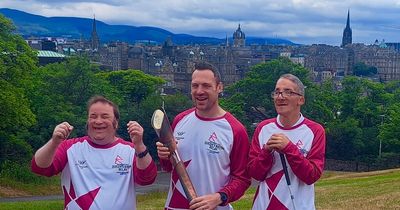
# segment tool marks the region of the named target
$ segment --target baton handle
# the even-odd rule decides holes
[[[197,197],[197,195],[194,187],[187,172],[183,162],[181,160],[176,150],[173,152],[171,152],[171,155],[170,160],[173,165],[176,172],[177,173],[183,189],[187,198],[189,202],[195,198]]]

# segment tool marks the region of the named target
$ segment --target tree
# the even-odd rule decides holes
[[[226,88],[226,93],[227,97],[221,100],[221,105],[238,117],[239,120],[244,123],[250,132],[251,134],[252,130],[251,126],[253,123],[257,123],[266,118],[275,117],[276,114],[273,102],[271,98],[270,94],[275,88],[276,82],[280,76],[286,73],[290,73],[299,77],[307,88],[312,86],[311,80],[309,78],[309,71],[299,65],[292,63],[289,59],[281,57],[281,58],[253,66],[243,79]]]
[[[115,93],[121,97],[122,101],[118,104],[120,108],[120,125],[124,125],[130,120],[136,120],[142,124],[146,119],[146,123],[150,121],[151,117],[145,119],[140,117],[140,113],[142,109],[146,109],[147,108],[140,105],[144,102],[147,97],[154,95],[164,82],[162,78],[157,77],[146,74],[138,70],[119,70],[121,71],[106,72],[102,72],[97,74],[98,77],[104,79],[113,89]],[[125,139],[130,139],[126,131],[125,127],[120,126],[118,130],[118,134]]]
[[[340,160],[355,160],[361,153],[363,147],[362,130],[359,126],[359,122],[355,119],[350,117],[344,120],[337,120],[330,122],[326,128],[327,144],[327,157]]]
[[[31,148],[21,136],[28,128],[36,122],[35,116],[31,110],[29,98],[27,96],[27,89],[32,86],[31,73],[36,67],[36,55],[19,35],[12,34],[15,29],[10,20],[6,19],[4,16],[0,15],[0,102],[0,143],[0,166],[6,160],[22,162],[26,160],[26,154],[31,155]],[[17,153],[14,151],[20,151]]]
[[[356,63],[353,67],[353,74],[356,76],[369,76],[377,74],[377,68],[373,66],[369,66],[362,62],[358,62],[360,63]]]

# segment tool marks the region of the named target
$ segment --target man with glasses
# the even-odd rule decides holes
[[[324,166],[325,156],[325,130],[321,125],[306,118],[301,113],[301,107],[305,102],[305,93],[303,83],[295,76],[291,74],[284,74],[278,79],[275,89],[271,94],[278,117],[262,121],[257,127],[254,133],[249,155],[249,160],[248,171],[251,177],[259,181],[259,185],[254,200],[253,209],[308,209],[315,209],[314,198],[314,183],[321,177]]]

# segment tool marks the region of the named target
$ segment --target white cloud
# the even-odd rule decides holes
[[[307,44],[324,42],[328,44],[339,45],[347,16],[347,10],[350,9],[351,21],[351,26],[353,30],[353,39],[370,43],[370,40],[381,39],[390,40],[394,42],[399,42],[400,25],[398,21],[400,17],[400,0],[394,0],[283,0],[279,1],[273,0],[232,0],[228,1],[220,0],[115,0],[51,0],[0,0],[0,7],[4,7],[21,10],[35,14],[47,16],[68,16],[92,18],[94,13],[98,20],[111,24],[117,24],[141,26],[153,26],[163,28],[174,33],[182,33],[223,38],[227,35],[230,37],[240,22],[247,36],[255,36],[287,38],[293,41]]]

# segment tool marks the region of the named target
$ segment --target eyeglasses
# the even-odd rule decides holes
[[[282,95],[283,99],[284,98],[290,97],[294,95],[302,96],[302,94],[289,90],[284,90],[282,91],[273,91],[271,92],[271,96],[272,98],[276,98],[280,95]]]

